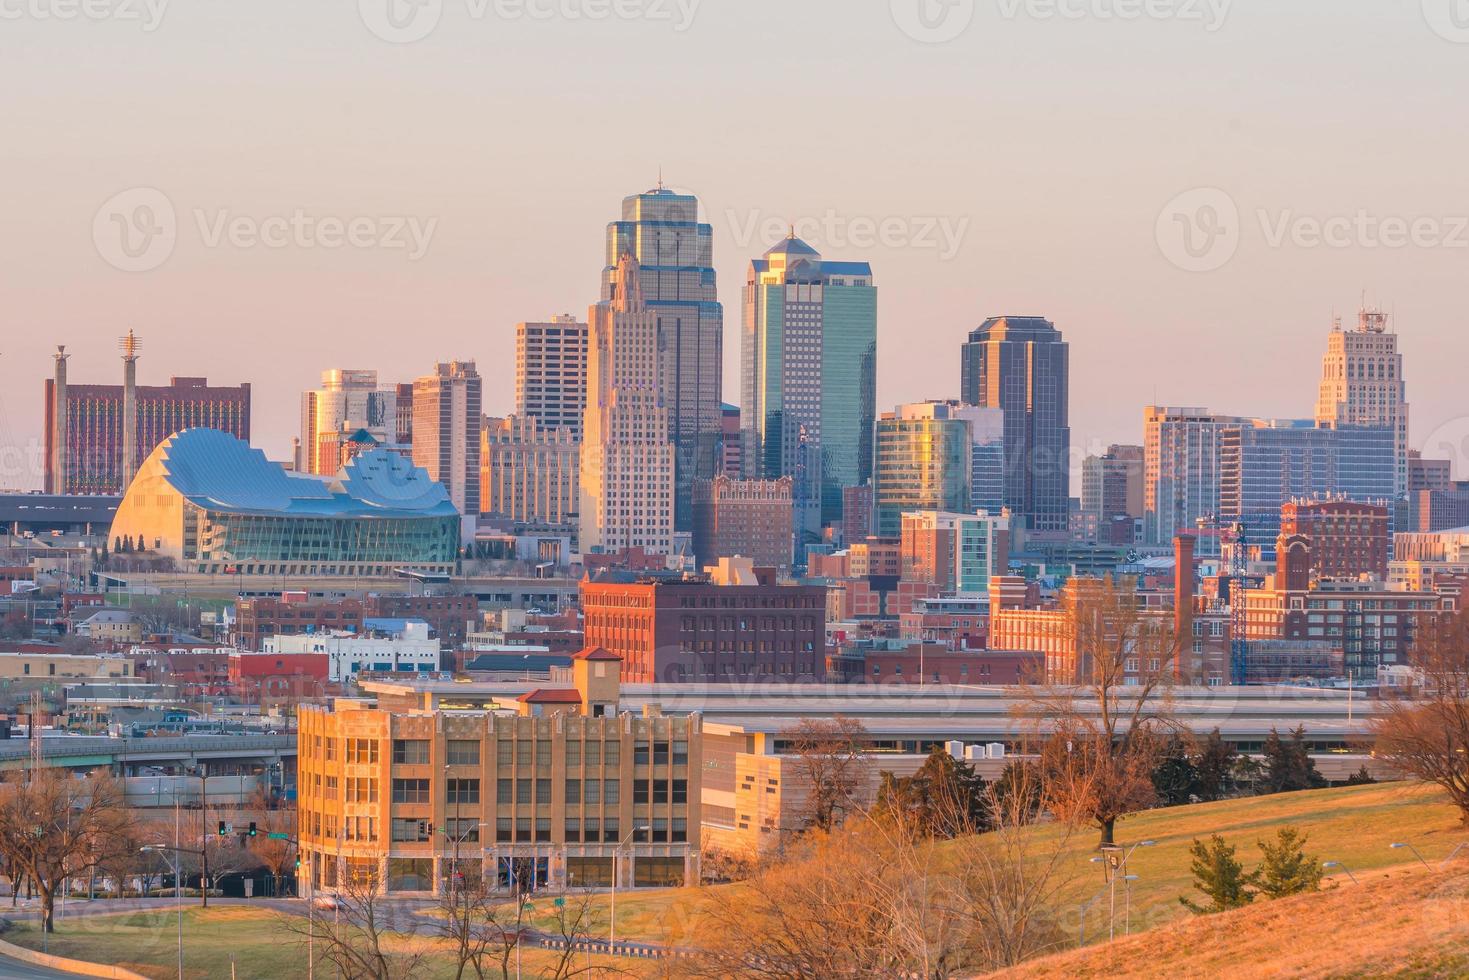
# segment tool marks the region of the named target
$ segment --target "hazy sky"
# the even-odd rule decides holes
[[[596,297],[605,228],[625,195],[651,187],[661,165],[669,186],[698,193],[713,231],[726,330],[726,400],[737,401],[740,292],[747,263],[791,220],[830,258],[871,260],[879,284],[879,404],[958,394],[958,344],[988,314],[1042,314],[1071,341],[1073,443],[1080,449],[1141,439],[1141,408],[1152,400],[1264,415],[1310,415],[1332,312],[1351,318],[1364,290],[1394,312],[1406,360],[1414,444],[1462,455],[1469,433],[1467,286],[1469,282],[1469,3],[1452,0],[681,0],[0,0],[4,229],[0,239],[0,485],[37,486],[43,386],[55,343],[68,344],[73,381],[117,381],[116,337],[133,327],[143,339],[142,382],[184,373],[253,384],[256,444],[282,458],[298,426],[298,396],[326,367],[379,368],[386,380],[407,380],[452,357],[478,360],[489,413],[511,408],[514,322],[585,309]]]

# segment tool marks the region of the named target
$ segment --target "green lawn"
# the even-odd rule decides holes
[[[184,912],[185,976],[194,980],[219,980],[233,976],[239,980],[282,980],[307,977],[307,951],[304,939],[288,931],[283,916],[268,909],[226,906],[205,910],[189,909]],[[124,967],[160,980],[177,977],[177,916],[171,909],[73,917],[58,921],[58,931],[49,938],[49,951],[54,954]],[[436,948],[437,940],[403,937],[400,945],[428,951],[424,980],[443,980],[455,974],[451,956]],[[34,923],[20,923],[4,934],[4,940],[30,949],[42,949],[41,935]],[[536,977],[555,954],[528,948],[522,951],[522,969],[525,976]],[[648,966],[640,961],[595,957],[594,964],[612,963],[636,976]],[[317,976],[328,977],[335,974],[318,957]]]

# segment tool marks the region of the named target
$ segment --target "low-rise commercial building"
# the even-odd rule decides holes
[[[369,629],[361,634],[335,633],[269,637],[264,644],[264,653],[272,655],[325,655],[327,664],[327,680],[339,683],[362,674],[383,673],[432,673],[440,670],[440,641],[430,635],[430,628],[426,623],[411,621],[385,629]]]

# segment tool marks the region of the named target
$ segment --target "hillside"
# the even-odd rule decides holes
[[[991,976],[1007,978],[1154,977],[1186,978],[1227,976],[1237,978],[1451,977],[1469,975],[1469,862],[1459,862],[1449,871],[1427,871],[1421,865],[1359,878],[1360,885],[1341,877],[1319,893],[1257,904],[1223,914],[1188,918],[1116,941],[1039,959],[1022,967]]]

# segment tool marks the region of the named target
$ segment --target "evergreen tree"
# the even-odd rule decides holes
[[[1233,782],[1233,770],[1238,757],[1233,745],[1224,741],[1217,726],[1209,734],[1192,761],[1197,771],[1198,793],[1201,800],[1210,801],[1222,799],[1231,791]]]
[[[879,809],[908,814],[924,835],[948,838],[964,833],[987,829],[989,823],[986,805],[986,783],[971,766],[951,755],[943,745],[936,745],[921,768],[910,777],[896,778],[889,773],[883,773],[879,797]]]
[[[1310,758],[1305,739],[1305,730],[1303,725],[1291,731],[1289,739],[1283,740],[1273,728],[1264,746],[1265,775],[1264,780],[1267,792],[1276,793],[1324,787],[1327,783],[1316,769],[1314,761]]]
[[[1286,826],[1279,829],[1275,840],[1257,842],[1263,854],[1262,864],[1250,876],[1249,880],[1261,894],[1272,899],[1319,889],[1324,870],[1318,857],[1303,853],[1308,838],[1293,826]]]
[[[1199,772],[1189,757],[1185,743],[1175,735],[1165,745],[1158,764],[1153,771],[1152,778],[1157,794],[1164,805],[1180,805],[1188,803],[1199,792]]]
[[[1319,772],[1309,754],[1305,739],[1306,731],[1303,725],[1299,725],[1291,734],[1290,747],[1293,758],[1293,769],[1300,789],[1325,788],[1329,783]]]
[[[1210,837],[1208,844],[1195,838],[1190,849],[1193,860],[1191,866],[1195,888],[1209,898],[1209,904],[1202,906],[1185,897],[1180,897],[1180,903],[1196,914],[1207,914],[1241,907],[1253,901],[1254,893],[1248,889],[1249,879],[1235,855],[1236,847],[1227,844],[1217,833]]]
[[[1358,772],[1348,777],[1345,784],[1350,786],[1374,784],[1378,781],[1369,773],[1364,763],[1360,768]]]

